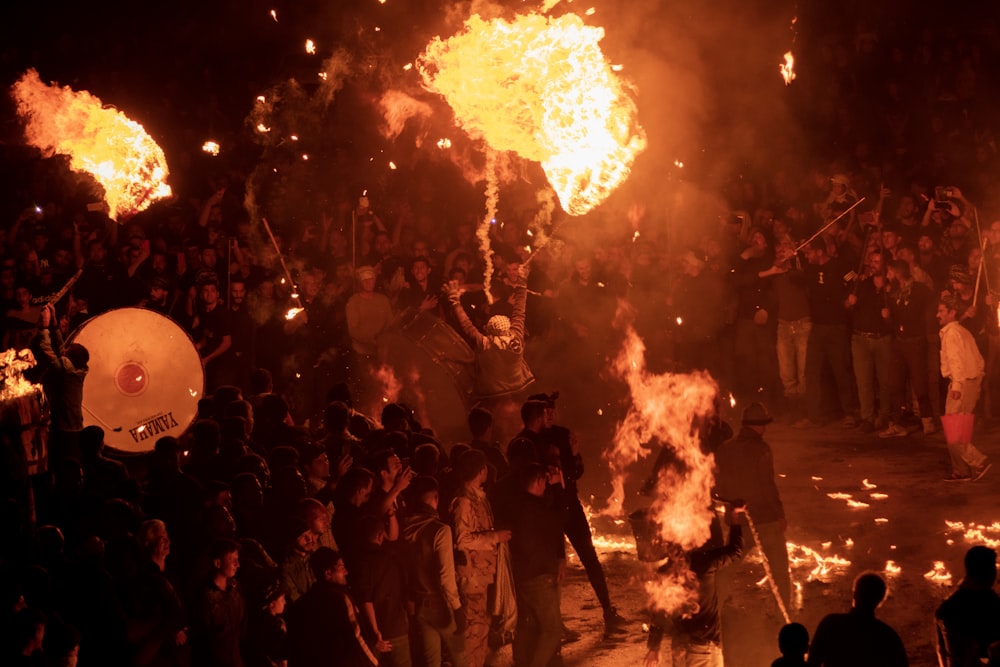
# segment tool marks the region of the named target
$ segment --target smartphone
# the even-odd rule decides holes
[[[950,189],[942,186],[936,186],[935,189],[935,202],[940,204],[949,202],[950,193]]]

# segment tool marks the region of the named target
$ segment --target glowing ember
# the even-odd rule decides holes
[[[155,201],[171,195],[170,187],[166,183],[168,170],[163,152],[140,125],[115,109],[105,107],[99,99],[87,92],[43,83],[35,70],[31,69],[11,88],[18,112],[25,123],[25,135],[28,142],[42,151],[44,155],[62,154],[70,156],[70,165],[73,170],[89,173],[104,187],[110,217],[115,220],[133,215],[147,208]]]
[[[735,408],[737,403],[735,396],[730,391],[729,394],[728,399],[731,408]]]
[[[877,493],[873,493],[869,494],[871,499],[878,500],[883,500],[889,498],[888,494],[875,492]]]
[[[856,500],[851,499],[847,500],[847,506],[853,509],[866,508],[870,507],[870,505],[866,503]]]
[[[256,130],[261,133],[266,133],[270,132],[270,127],[269,127],[262,123],[258,123],[256,127]]]
[[[814,481],[822,481],[823,479],[823,477],[815,476],[811,476],[811,480]]]
[[[867,478],[862,480],[862,485],[864,489],[868,490],[872,490],[877,488],[877,485],[869,482]]]
[[[930,581],[944,585],[950,585],[952,581],[952,576],[942,561],[935,561],[933,565],[933,569],[925,573],[923,577]]]
[[[214,156],[218,156],[220,151],[220,145],[215,141],[209,140],[204,143],[202,147],[202,151],[210,155]]]
[[[895,577],[901,574],[902,568],[892,560],[888,560],[885,565],[884,571],[885,571],[887,575]]]
[[[879,517],[874,519],[875,523],[878,524],[885,524],[889,522],[889,518]]]
[[[950,531],[961,532],[966,541],[984,545],[994,549],[1000,548],[1000,522],[994,522],[989,525],[972,523],[966,524],[962,522],[944,521]]]
[[[475,138],[484,140],[493,150],[511,152],[541,164],[564,209],[572,215],[582,215],[600,204],[627,178],[636,155],[646,147],[645,133],[638,123],[636,106],[600,51],[599,43],[605,34],[602,28],[586,26],[578,16],[570,13],[556,18],[532,14],[516,16],[512,23],[502,19],[486,21],[476,15],[467,20],[463,32],[445,41],[435,37],[417,63],[425,87],[444,96],[453,110],[459,125]]]
[[[304,310],[304,308],[298,307],[293,307],[288,310],[285,316],[285,320],[292,320]]]
[[[795,573],[804,568],[811,568],[806,575],[806,581],[816,581],[827,582],[835,575],[843,574],[851,565],[850,561],[835,554],[828,556],[824,556],[815,550],[803,545],[787,542],[790,566]]]
[[[315,42],[311,39],[306,39],[305,44],[305,50],[307,54],[316,54],[316,47]]]
[[[276,9],[271,9],[269,13],[273,20],[276,22],[278,21]]]
[[[779,64],[779,70],[787,86],[797,77],[794,71],[794,66],[795,60],[792,52],[788,51],[784,56],[784,63]]]
[[[452,144],[451,140],[447,138],[443,138],[438,140],[437,144],[438,148],[443,150],[451,148]]]
[[[0,401],[8,401],[20,397],[34,394],[42,391],[41,385],[37,385],[30,382],[23,377],[23,373],[37,364],[31,349],[25,349],[18,351],[11,348],[0,354],[0,371],[2,371],[3,385],[0,389]]]

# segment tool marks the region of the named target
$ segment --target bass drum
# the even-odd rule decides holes
[[[69,342],[83,344],[90,353],[89,371],[83,387],[83,414],[85,426],[96,425],[104,428],[106,445],[121,452],[136,454],[150,452],[159,438],[167,435],[179,437],[196,418],[198,401],[204,396],[205,380],[201,359],[193,341],[184,329],[171,319],[154,311],[140,308],[123,308],[109,311],[88,320],[72,333]]]
[[[399,388],[397,400],[410,406],[424,425],[433,429],[439,441],[446,442],[468,438],[467,413],[473,391],[475,355],[468,342],[441,318],[419,311],[415,315],[404,317],[401,326],[378,337],[379,357],[392,369]]]

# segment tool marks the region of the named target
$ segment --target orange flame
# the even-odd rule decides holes
[[[166,182],[168,170],[163,152],[141,125],[113,108],[106,108],[98,98],[85,91],[77,92],[68,87],[44,84],[35,70],[31,69],[11,88],[19,114],[25,120],[25,133],[27,141],[48,156],[59,153],[69,155],[71,169],[90,173],[104,188],[110,217],[115,220],[133,215],[149,207],[155,200],[170,196],[171,191]]]
[[[29,382],[24,378],[23,373],[37,364],[31,349],[23,349],[19,351],[13,349],[9,349],[0,354],[0,371],[2,371],[3,385],[0,389],[0,402],[41,392],[43,386]]]
[[[556,18],[533,14],[516,16],[512,21],[497,19],[486,21],[476,14],[466,21],[463,32],[445,40],[434,38],[416,64],[426,87],[447,99],[459,125],[473,137],[484,140],[493,150],[510,152],[541,164],[564,209],[571,215],[583,215],[604,201],[628,176],[636,155],[646,147],[646,136],[637,119],[637,108],[598,46],[605,33],[601,27],[586,26],[578,16],[569,13]]]
[[[659,538],[673,549],[689,550],[704,544],[709,538],[713,513],[711,496],[714,462],[713,457],[702,452],[694,420],[711,413],[718,388],[707,373],[654,375],[645,370],[645,345],[632,327],[627,326],[623,347],[613,365],[614,372],[628,383],[632,406],[617,428],[612,447],[603,454],[611,469],[613,490],[606,513],[622,514],[626,469],[649,453],[648,443],[657,442],[672,448],[678,463],[661,471],[649,515],[659,531]],[[697,596],[696,577],[672,557],[673,566],[645,585],[652,607],[671,613],[684,610]]]
[[[795,61],[793,52],[789,51],[784,54],[784,63],[779,64],[779,70],[787,87],[796,77],[794,70]]]

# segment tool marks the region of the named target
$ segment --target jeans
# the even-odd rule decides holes
[[[609,591],[604,571],[593,543],[593,539],[590,526],[579,499],[575,498],[570,501],[564,524],[564,532],[577,554],[584,568],[590,583],[603,609],[608,610],[611,606]]]
[[[524,581],[515,582],[517,596],[518,614],[516,633],[513,646],[514,660],[516,667],[545,667],[558,651],[561,643],[562,627],[560,608],[560,591],[554,575],[544,575]]]
[[[911,403],[905,395],[906,380],[908,379],[914,395],[916,396],[921,417],[933,417],[933,412],[928,384],[929,373],[927,367],[928,347],[926,338],[897,339],[895,346],[893,361],[893,418],[898,420],[902,410],[902,406]]]
[[[841,409],[850,416],[858,410],[855,382],[851,372],[850,349],[850,341],[846,325],[817,324],[813,323],[808,339],[806,365],[807,406],[809,419],[815,422],[823,421],[823,410],[821,381],[823,373],[824,365],[828,364],[833,374]]]
[[[949,443],[947,445],[954,473],[965,476],[969,476],[979,469],[986,461],[987,457],[971,443]],[[973,414],[981,391],[982,378],[963,380],[961,398],[953,399],[949,391],[945,407],[945,414]]]
[[[806,377],[805,373],[808,336],[812,326],[809,317],[794,321],[779,320],[777,327],[777,343],[776,347],[779,373],[785,397],[791,398],[804,396],[806,392]]]
[[[861,418],[866,421],[874,421],[876,416],[876,385],[878,394],[878,416],[884,418],[888,417],[892,400],[890,368],[893,340],[888,336],[873,337],[855,332],[852,336],[852,355],[854,372],[857,386]]]
[[[443,598],[429,598],[419,603],[415,619],[416,630],[414,638],[417,644],[416,655],[422,657],[420,664],[429,667],[440,667],[442,663],[442,647],[446,646],[451,656],[454,667],[467,667],[463,633],[458,631],[453,612]]]
[[[735,348],[734,352],[736,365],[733,383],[737,391],[744,396],[758,396],[762,391],[765,400],[772,396],[776,388],[777,379],[775,375],[776,364],[776,342],[775,328],[773,324],[758,325],[753,320],[739,319],[735,323],[736,331]]]
[[[379,654],[379,667],[411,667],[412,663],[410,651],[409,635],[403,635],[398,637],[385,638],[392,646],[392,650],[387,653],[383,653]]]
[[[722,647],[714,643],[686,643],[676,640],[671,644],[672,667],[723,667]]]

